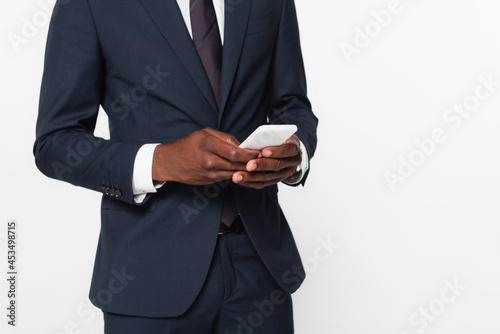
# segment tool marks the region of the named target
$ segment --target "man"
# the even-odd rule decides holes
[[[289,226],[278,204],[277,183],[304,184],[310,159],[315,152],[317,119],[312,113],[307,96],[296,14],[293,0],[60,0],[55,7],[48,38],[34,153],[38,168],[48,176],[102,192],[101,229],[90,295],[91,301],[104,312],[105,332],[109,334],[146,333],[293,333],[291,294],[299,287],[305,275]],[[239,148],[239,143],[261,124],[296,124],[299,130],[283,144],[258,151]],[[101,104],[110,119],[110,141],[93,136],[98,109]]]

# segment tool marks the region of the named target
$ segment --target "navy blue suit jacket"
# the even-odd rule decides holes
[[[197,187],[173,182],[166,184],[155,194],[149,194],[141,205],[134,204],[131,182],[136,153],[144,143],[165,143],[174,141],[196,130],[209,127],[234,135],[240,142],[260,125],[268,123],[297,124],[297,134],[311,158],[315,151],[317,119],[312,112],[307,95],[294,0],[226,0],[221,95],[218,108],[203,67],[175,0],[60,0],[55,8],[49,31],[34,152],[38,168],[48,176],[103,193],[101,228],[90,295],[95,305],[109,312],[152,317],[176,316],[185,312],[195,299],[204,282],[216,242],[222,203],[218,190],[231,186],[241,218],[255,247],[274,278],[286,292],[291,293],[299,287],[305,275],[291,231],[278,203],[276,185],[259,190],[241,187],[229,182]],[[106,140],[92,136],[100,104],[109,116],[111,139]]]

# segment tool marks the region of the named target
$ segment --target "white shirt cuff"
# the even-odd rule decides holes
[[[307,171],[309,167],[309,163],[307,150],[304,144],[299,139],[300,144],[301,158],[302,156],[301,167],[301,174],[300,179],[293,183],[285,182],[286,184],[293,185],[300,183],[303,177]]]
[[[144,144],[137,153],[134,163],[132,182],[132,188],[134,196],[134,202],[138,204],[142,203],[148,193],[156,193],[158,188],[160,188],[164,183],[154,184],[152,177],[152,169],[154,150],[159,144]]]

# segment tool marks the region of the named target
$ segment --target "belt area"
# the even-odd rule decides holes
[[[231,233],[239,233],[244,231],[245,229],[242,221],[240,217],[241,216],[237,216],[235,220],[231,225],[230,227],[221,222],[220,222],[218,234],[221,235]]]

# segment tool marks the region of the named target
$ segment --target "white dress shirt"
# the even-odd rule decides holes
[[[152,174],[153,155],[156,147],[161,144],[156,144],[145,144],[139,149],[134,162],[134,168],[133,172],[132,185],[135,203],[141,203],[146,197],[147,193],[156,193],[158,188],[160,188],[165,183],[153,183]],[[224,42],[224,0],[213,0],[215,10],[222,42]],[[192,34],[190,12],[190,0],[176,0],[180,9],[188,31],[192,39]],[[300,147],[302,155],[302,164],[301,162],[302,177],[308,168],[308,157],[306,149],[302,142],[300,142]]]

